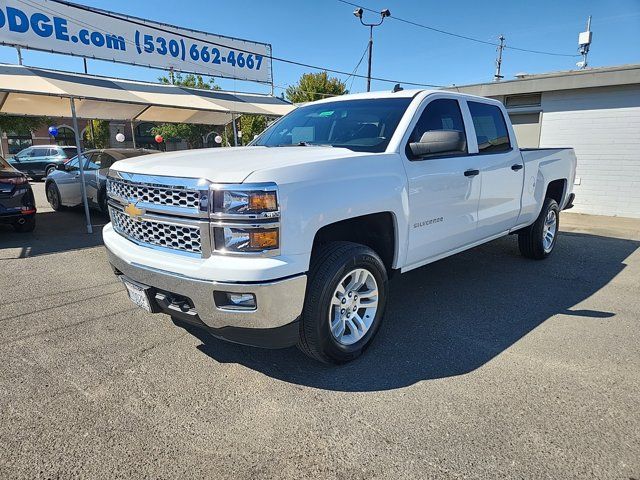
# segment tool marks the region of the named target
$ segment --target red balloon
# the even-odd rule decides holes
[[[164,140],[162,136],[158,134],[158,135],[155,136],[155,141],[158,143],[162,143]]]

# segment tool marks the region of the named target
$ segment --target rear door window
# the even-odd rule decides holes
[[[512,150],[506,123],[504,117],[500,108],[496,106],[479,102],[467,101],[475,129],[479,152],[481,154],[491,154],[504,152]]]
[[[66,163],[66,167],[67,171],[74,171],[79,170],[79,165],[78,156],[74,157]],[[90,158],[91,154],[85,155],[83,153],[82,158],[84,162],[83,165],[83,169],[86,169],[89,161],[89,156]]]
[[[105,154],[101,153],[86,154],[89,158],[89,161],[86,167],[87,170],[98,170],[105,167],[103,165],[105,157]]]
[[[101,155],[100,160],[100,169],[104,169],[109,168],[115,163],[116,159],[112,156],[108,154],[103,152]]]
[[[30,156],[33,157],[45,157],[49,155],[49,149],[47,148],[33,148]]]

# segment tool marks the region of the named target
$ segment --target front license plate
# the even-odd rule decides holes
[[[130,300],[139,307],[151,312],[151,308],[149,300],[147,293],[147,289],[131,283],[126,280],[122,280],[127,290]]]

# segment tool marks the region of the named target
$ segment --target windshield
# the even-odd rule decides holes
[[[396,128],[412,99],[413,98],[395,98],[350,100],[308,105],[300,107],[278,121],[262,133],[252,144],[259,146],[324,145],[347,148],[355,151],[372,152],[384,152]]]

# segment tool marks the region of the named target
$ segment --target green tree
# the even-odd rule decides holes
[[[171,82],[171,74],[169,77],[165,76],[159,77],[159,81],[164,84],[171,84],[192,88],[212,90],[220,90],[219,86],[215,84],[215,80],[211,78],[206,79],[201,75],[188,74],[183,76],[181,73],[173,73],[173,82]]]
[[[110,134],[108,121],[100,120],[90,120],[88,125],[84,133],[83,140],[84,147],[87,149],[96,148],[101,149],[109,147]],[[91,133],[96,134],[94,139]]]
[[[155,135],[160,135],[166,140],[185,140],[190,148],[202,148],[204,145],[204,139],[207,134],[212,131],[212,126],[208,125],[203,125],[180,123],[163,123],[151,129]],[[215,82],[213,78],[205,79],[204,76],[191,74],[183,75],[179,73],[174,73],[172,83],[170,78],[165,76],[160,77],[159,81],[164,84],[172,84],[189,88],[193,88],[211,90],[218,90],[221,88]]]
[[[12,116],[13,115],[0,114],[0,131],[6,132],[23,133],[32,132],[52,122],[50,118],[42,116],[34,117]]]
[[[259,134],[266,129],[268,121],[267,117],[262,115],[253,115],[247,114],[241,116],[239,120],[239,129],[242,133],[242,137],[241,141],[242,145],[246,145],[253,140],[255,136]]]
[[[287,99],[293,103],[301,103],[319,100],[326,97],[342,95],[348,93],[346,87],[346,83],[335,77],[329,77],[326,71],[317,73],[306,73],[301,76],[296,85],[292,85],[287,88],[285,94]]]

